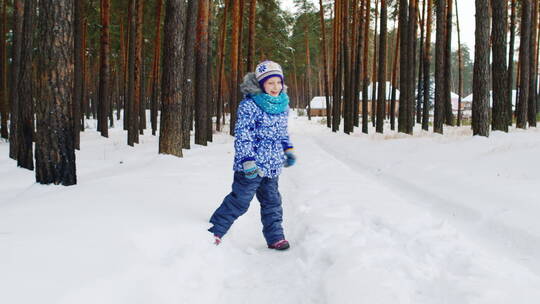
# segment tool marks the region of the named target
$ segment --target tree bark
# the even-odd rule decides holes
[[[538,0],[532,0],[531,12],[532,18],[531,17],[530,56],[530,70],[528,108],[528,118],[529,126],[536,127],[537,105],[537,80],[538,76],[537,61],[537,51],[538,13]]]
[[[476,13],[475,44],[475,56],[473,82],[473,109],[472,126],[474,135],[489,136],[489,58],[490,52],[489,33],[490,33],[488,0],[475,0]]]
[[[163,0],[156,0],[156,24],[155,22],[156,31],[154,45],[154,54],[152,74],[151,99],[151,121],[152,135],[156,135],[157,129],[157,123],[159,104],[158,106],[159,96],[159,79],[160,75],[159,71],[160,61],[161,31],[161,16],[162,6]]]
[[[17,157],[18,166],[31,170],[34,170],[33,157],[34,111],[33,102],[33,82],[32,78],[33,48],[33,27],[35,11],[35,0],[26,0],[24,7],[24,16],[22,32],[21,58],[18,85],[19,106],[18,109],[18,130],[19,134],[17,136],[19,141]]]
[[[446,25],[446,16],[447,18],[446,9],[446,0],[438,0],[436,3],[436,15],[437,19],[436,24],[436,31],[435,62],[435,97],[434,122],[433,124],[435,133],[443,134],[443,125],[445,118],[445,94],[446,90],[445,87],[446,83],[444,79],[445,75],[445,59],[446,53],[445,49]]]
[[[168,38],[163,40],[163,73],[161,94],[162,104],[160,128],[159,147],[159,153],[175,155],[182,158],[183,135],[182,124],[182,89],[184,84],[183,80],[184,48],[185,37],[184,30],[185,2],[182,0],[167,0],[165,9],[164,36]]]
[[[371,106],[371,116],[372,124],[375,128],[376,124],[376,115],[377,109],[376,105],[377,87],[376,80],[377,82],[377,61],[378,43],[377,39],[378,29],[378,23],[379,9],[378,11],[379,1],[375,0],[375,20],[374,29],[373,44],[374,52],[373,50],[372,71],[372,83]]]
[[[254,71],[255,67],[255,32],[256,26],[255,28],[256,8],[257,0],[250,0],[249,22],[248,39],[248,45],[247,68],[249,72]]]
[[[452,55],[451,47],[452,35],[452,6],[452,0],[447,0],[447,5],[446,14],[447,12],[446,21],[445,40],[446,44],[444,60],[444,92],[445,122],[447,125],[454,126],[454,117],[452,109],[451,96],[451,81],[452,77],[451,75],[452,61],[451,63]]]
[[[7,123],[9,119],[9,107],[7,95],[7,66],[7,54],[6,41],[7,21],[7,17],[6,10],[8,0],[4,0],[2,8],[2,28],[0,34],[1,39],[0,46],[0,113],[1,117],[0,128],[0,137],[7,139],[9,138],[8,126]]]
[[[216,130],[219,131],[221,130],[221,117],[223,108],[224,100],[223,83],[224,73],[225,45],[226,35],[227,13],[228,8],[230,4],[229,0],[224,1],[223,15],[220,28],[220,37],[218,51],[218,60],[217,71],[218,79],[217,86],[218,84],[217,91],[216,116]]]
[[[385,115],[386,81],[386,52],[387,18],[387,13],[386,0],[381,0],[381,8],[379,44],[378,83],[379,82],[378,88],[377,109],[377,113],[376,132],[383,133]]]
[[[423,90],[424,98],[423,96],[422,123],[422,129],[428,132],[429,124],[429,113],[430,101],[431,97],[430,95],[431,87],[430,80],[431,50],[431,43],[432,21],[432,13],[433,11],[432,6],[433,0],[423,0],[428,2],[427,11],[425,48],[423,60],[424,62],[423,66],[424,70],[423,77],[424,77],[423,84]]]
[[[522,0],[521,4],[522,12],[521,19],[520,42],[520,74],[519,97],[517,108],[517,128],[525,129],[527,126],[528,103],[529,93],[528,87],[530,79],[530,56],[531,16],[531,0]]]
[[[98,118],[98,129],[103,137],[108,137],[108,119],[110,108],[110,100],[109,96],[110,92],[110,84],[109,41],[110,1],[108,0],[100,0],[101,6],[100,12],[101,16],[101,26],[100,49],[100,62],[99,85]]]
[[[322,0],[319,0],[320,10],[319,14],[320,16],[321,31],[322,33],[321,50],[323,54],[323,80],[325,99],[326,103],[326,107],[327,127],[331,129],[331,111],[330,96],[328,78],[328,64],[326,42],[326,33],[324,15],[324,9]]]
[[[506,77],[508,76],[506,61],[507,29],[507,21],[508,17],[507,10],[507,0],[492,0],[492,10],[493,14],[492,23],[492,38],[493,50],[492,79],[493,97],[492,120],[492,129],[508,132],[508,120],[506,116],[508,92],[507,81]]]
[[[196,34],[197,18],[200,1],[189,1],[188,3],[187,10],[185,36],[184,49],[185,47],[184,66],[184,90],[183,97],[184,101],[182,105],[183,121],[182,125],[183,131],[183,149],[190,149],[190,133],[193,123],[193,110],[195,94],[195,81],[196,77],[195,72],[195,52]]]
[[[462,112],[461,107],[462,109],[463,86],[463,62],[461,44],[460,24],[459,21],[459,13],[457,0],[455,0],[456,14],[457,40],[458,38],[458,66],[459,72],[458,70],[459,75],[458,86],[459,86],[458,91],[459,96],[458,99],[458,109],[457,126],[461,126],[462,116]]]
[[[69,120],[72,116],[71,109],[71,103],[73,99],[73,63],[74,59],[73,28],[73,1],[39,0],[39,44],[40,53],[38,66],[39,70],[39,78],[42,84],[39,91],[40,95],[37,114],[36,159],[36,182],[43,184],[53,184],[72,185],[77,183],[73,132],[73,123]]]
[[[196,83],[195,98],[196,102],[195,111],[196,116],[195,123],[195,143],[197,144],[206,146],[207,142],[208,126],[207,122],[208,116],[208,89],[207,85],[208,75],[208,32],[209,10],[209,5],[208,0],[201,0],[199,4],[197,23],[197,32],[195,48],[196,48]]]
[[[400,90],[398,123],[398,131],[404,133],[408,133],[408,125],[409,97],[408,95],[409,73],[407,69],[410,68],[408,60],[409,56],[409,13],[409,4],[407,0],[399,0],[399,18],[398,25],[400,29],[400,80],[399,84]]]
[[[509,31],[510,29],[510,39],[508,53],[508,64],[507,87],[507,103],[506,108],[507,116],[507,123],[510,127],[513,123],[513,119],[514,115],[513,110],[513,77],[514,65],[515,42],[516,10],[516,0],[511,0],[511,13]],[[517,99],[517,93],[516,96]]]
[[[18,130],[19,125],[18,121],[19,103],[18,89],[21,52],[22,38],[21,40],[22,33],[24,6],[22,0],[14,0],[13,5],[13,35],[11,63],[10,78],[11,79],[10,84],[10,130],[9,134],[10,148],[9,157],[15,160],[17,159],[19,141],[18,138],[19,131]]]
[[[80,149],[81,114],[81,108],[83,103],[84,87],[84,75],[83,58],[85,55],[85,51],[83,48],[83,28],[85,0],[75,0],[74,22],[74,86],[73,115],[74,144],[76,149]]]
[[[368,88],[369,84],[368,67],[368,60],[369,38],[370,17],[371,11],[371,4],[370,0],[366,0],[365,13],[365,19],[364,36],[365,42],[364,40],[363,68],[362,83],[363,81],[362,94],[362,132],[368,135]]]

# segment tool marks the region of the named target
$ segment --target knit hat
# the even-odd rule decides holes
[[[258,64],[255,70],[255,75],[260,87],[264,90],[264,82],[268,79],[272,77],[280,77],[283,83],[283,72],[281,67],[278,63],[271,61],[267,60],[262,62]]]

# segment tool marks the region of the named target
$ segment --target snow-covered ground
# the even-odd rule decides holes
[[[255,198],[248,213],[238,220],[219,246],[213,246],[207,219],[231,188],[233,151],[232,137],[218,133],[208,147],[194,146],[181,158],[157,154],[158,138],[145,134],[135,149],[126,145],[126,133],[119,128],[111,130],[108,140],[90,129],[81,135],[81,151],[77,152],[78,185],[70,187],[35,185],[33,172],[16,168],[16,163],[8,158],[8,144],[0,142],[0,303],[78,303],[153,303],[368,303],[372,304],[421,303],[540,303],[540,297],[540,180],[540,129],[513,130],[508,134],[493,132],[489,138],[473,137],[469,128],[446,128],[443,136],[416,130],[413,137],[395,133],[363,135],[359,131],[352,135],[331,132],[316,120],[310,122],[304,117],[290,117],[290,131],[298,156],[297,165],[284,171],[279,181],[284,203],[284,226],[292,248],[285,252],[268,250],[262,236],[258,204]]]

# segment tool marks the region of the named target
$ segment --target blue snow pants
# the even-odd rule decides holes
[[[243,172],[236,171],[234,174],[234,181],[232,185],[232,192],[226,196],[221,204],[211,217],[210,222],[214,226],[207,230],[220,237],[225,235],[235,220],[247,211],[252,199],[256,195],[261,205],[261,219],[263,226],[263,234],[266,240],[267,244],[272,244],[280,240],[284,239],[284,235],[282,225],[282,216],[283,214],[281,196],[278,190],[278,177],[272,178],[258,176],[252,179],[246,178]]]

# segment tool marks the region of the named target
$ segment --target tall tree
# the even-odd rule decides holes
[[[186,21],[184,49],[185,47],[184,64],[184,87],[182,109],[183,121],[182,125],[183,135],[183,149],[190,149],[190,133],[193,123],[193,110],[195,99],[195,81],[196,77],[195,72],[195,52],[196,34],[197,18],[200,1],[188,1]]]
[[[400,29],[398,26],[395,42],[394,58],[391,84],[392,86],[390,108],[390,122],[391,130],[395,130],[395,120],[396,100],[398,81],[397,83],[398,68],[398,64],[400,44]]]
[[[217,90],[216,119],[216,130],[219,131],[221,130],[221,117],[223,109],[224,99],[224,92],[223,87],[225,68],[224,70],[225,56],[225,44],[227,29],[226,25],[227,23],[227,11],[229,6],[230,0],[225,0],[222,12],[222,19],[220,27],[220,37],[217,56],[218,57],[217,70],[218,79],[217,84],[218,85]]]
[[[135,33],[137,29],[136,20],[137,15],[136,12],[136,4],[137,0],[129,0],[129,18],[128,50],[128,71],[127,80],[128,86],[127,103],[125,121],[127,121],[128,141],[128,145],[134,146],[138,132],[138,122],[138,115],[136,115],[135,96],[135,73],[136,41],[136,37]]]
[[[74,58],[73,29],[73,1],[39,0],[39,15],[39,45],[40,53],[38,62],[39,78],[42,84],[39,89],[39,102],[37,106],[36,159],[36,182],[43,184],[53,184],[71,185],[76,184],[76,169],[73,130],[73,124],[70,120],[71,114],[71,103],[73,99],[73,62]]]
[[[457,126],[461,126],[462,116],[462,110],[463,84],[463,64],[461,40],[458,5],[457,0],[455,0],[456,20],[457,35],[458,43],[458,100],[458,109]]]
[[[250,6],[248,28],[248,46],[247,63],[247,67],[248,71],[253,71],[255,68],[255,30],[256,10],[257,0],[250,0]]]
[[[182,158],[183,135],[182,126],[182,113],[181,108],[183,85],[183,67],[184,45],[185,39],[184,30],[185,2],[182,0],[167,0],[165,9],[164,36],[168,38],[163,40],[163,71],[161,95],[162,103],[159,144],[159,153],[175,155]]]
[[[110,92],[110,73],[109,54],[110,50],[109,41],[110,29],[109,31],[110,15],[110,0],[100,0],[101,7],[100,11],[101,21],[100,52],[99,94],[98,109],[98,125],[97,127],[103,137],[108,137],[108,119],[110,108],[110,100],[109,96]]]
[[[429,127],[429,117],[430,95],[431,88],[430,81],[431,50],[432,14],[433,11],[432,6],[433,0],[423,0],[428,2],[427,5],[426,35],[424,56],[422,60],[424,61],[423,66],[424,70],[423,75],[423,91],[422,89],[424,95],[423,99],[422,122],[422,129],[427,131]]]
[[[510,127],[513,122],[513,92],[513,81],[514,59],[515,48],[514,50],[515,37],[516,15],[516,0],[511,0],[511,10],[510,25],[509,29],[510,33],[510,40],[508,52],[508,61],[507,90],[507,103],[506,108],[507,116],[507,123]]]
[[[230,75],[230,84],[229,88],[230,96],[229,100],[230,112],[230,134],[234,136],[234,129],[236,121],[236,109],[238,101],[238,84],[237,86],[239,70],[238,72],[239,51],[240,39],[239,33],[240,29],[240,0],[232,0],[232,26],[231,49],[231,53],[230,60],[231,64]]]
[[[507,29],[507,21],[508,17],[507,8],[508,0],[492,0],[492,11],[493,15],[492,22],[492,37],[493,51],[492,78],[493,98],[492,121],[492,129],[508,132],[507,109],[507,78],[508,74],[506,62]]]
[[[74,86],[74,91],[73,110],[72,108],[73,116],[74,144],[76,149],[80,149],[81,114],[81,107],[83,103],[84,87],[84,75],[83,62],[85,54],[85,51],[83,47],[83,31],[85,0],[75,0],[74,5],[75,5],[74,18]]]
[[[408,133],[409,129],[408,124],[408,116],[410,104],[410,98],[408,95],[409,72],[407,70],[410,66],[408,61],[409,57],[409,29],[408,31],[409,23],[409,5],[408,0],[399,0],[399,18],[398,25],[400,29],[400,82],[399,86],[400,88],[399,113],[398,120],[398,131],[404,133]]]
[[[527,126],[528,100],[529,96],[529,91],[528,89],[530,77],[530,53],[531,19],[531,0],[521,0],[521,11],[520,44],[520,50],[519,57],[520,69],[519,71],[520,77],[519,98],[517,106],[517,128],[521,128],[525,129]]]
[[[474,135],[489,136],[489,57],[490,53],[489,44],[489,35],[490,31],[489,18],[489,0],[475,0],[476,15],[475,42],[475,56],[473,82],[473,101],[472,126]]]
[[[538,0],[533,0],[531,10],[531,16],[530,55],[530,72],[529,87],[528,110],[528,118],[529,126],[536,127],[537,113],[537,81],[538,77],[537,60],[538,62],[537,50],[538,40],[537,42],[538,22]]]
[[[443,125],[445,118],[445,94],[446,90],[445,87],[446,83],[444,78],[445,76],[445,59],[446,53],[445,49],[446,43],[445,44],[446,30],[446,19],[447,15],[446,10],[447,7],[446,0],[438,0],[436,3],[436,43],[435,50],[436,54],[435,63],[435,98],[434,121],[434,132],[442,134],[443,132]]]
[[[454,124],[454,118],[452,109],[451,96],[451,83],[452,78],[451,74],[452,64],[451,60],[452,58],[451,44],[452,38],[452,0],[447,0],[446,17],[445,42],[444,69],[444,102],[445,124],[453,126]]]
[[[423,59],[424,55],[424,32],[426,20],[426,5],[428,1],[424,0],[422,6],[422,14],[420,24],[420,32],[419,59],[419,63],[417,87],[416,113],[416,122],[421,124],[422,116],[422,112],[423,96],[422,92],[423,76],[423,67],[424,63],[425,63]]]
[[[208,116],[208,51],[208,33],[209,11],[209,4],[208,0],[199,1],[199,6],[197,23],[196,50],[196,88],[195,92],[196,100],[195,112],[196,116],[195,123],[195,143],[201,145],[207,145],[208,126],[207,122]]]
[[[342,74],[343,60],[341,51],[342,45],[341,40],[342,34],[342,5],[341,1],[347,1],[345,0],[336,0],[334,3],[334,28],[333,51],[333,85],[332,128],[332,132],[337,132],[341,121],[342,93]]]
[[[372,65],[372,83],[371,106],[371,116],[372,124],[375,128],[376,122],[376,117],[377,109],[376,105],[377,87],[376,83],[377,79],[377,59],[378,43],[377,39],[378,29],[379,4],[379,0],[375,0],[375,14],[373,40],[373,46],[374,52],[373,50]]]
[[[143,53],[143,28],[144,0],[137,0],[136,5],[136,20],[135,43],[135,60],[134,79],[135,83],[134,98],[134,109],[132,117],[132,122],[134,141],[135,143],[139,143],[139,134],[142,134],[141,124],[144,126],[146,121],[145,116],[145,107],[143,89],[142,87],[144,74]]]
[[[160,56],[161,36],[161,16],[162,6],[163,0],[156,0],[156,19],[155,26],[156,30],[154,44],[154,55],[152,69],[152,84],[150,89],[151,91],[151,121],[152,135],[155,135],[157,130],[158,105],[159,77]]]
[[[366,0],[365,7],[365,19],[364,36],[365,42],[364,40],[363,59],[363,72],[362,79],[363,83],[362,92],[362,132],[368,135],[368,87],[369,83],[368,68],[367,61],[368,63],[369,30],[370,24],[371,4],[370,0]],[[402,5],[400,1],[400,7]]]
[[[365,68],[362,64],[362,55],[363,49],[367,47],[364,44],[364,28],[366,25],[364,21],[364,0],[359,0],[359,6],[361,7],[355,9],[355,16],[357,16],[359,25],[358,26],[358,30],[355,36],[356,40],[356,47],[354,63],[355,65],[355,69],[353,74],[354,78],[354,88],[353,93],[354,109],[353,113],[354,119],[354,126],[359,127],[359,94],[361,89],[362,83],[362,75]]]
[[[326,34],[324,14],[324,10],[323,1],[319,0],[320,9],[319,13],[320,17],[320,22],[322,38],[321,43],[321,47],[323,55],[323,82],[325,99],[326,105],[327,127],[330,128],[331,126],[331,111],[330,96],[328,78],[328,65],[326,45]]]
[[[2,7],[2,21],[0,35],[1,38],[0,43],[0,114],[1,118],[0,127],[0,137],[7,139],[9,138],[8,127],[7,123],[9,114],[9,109],[7,95],[7,61],[6,50],[7,52],[6,43],[7,17],[7,1],[9,0],[4,0]]]
[[[383,133],[384,121],[385,115],[386,81],[386,53],[387,19],[387,11],[386,0],[381,0],[380,34],[379,38],[380,42],[379,44],[378,83],[379,83],[378,87],[377,110],[377,116],[376,131],[379,133]]]
[[[18,109],[19,105],[18,94],[19,74],[21,53],[23,16],[24,11],[23,0],[14,0],[13,5],[13,19],[12,23],[13,31],[13,37],[11,50],[12,52],[11,61],[10,80],[10,109],[11,113],[10,118],[10,130],[9,134],[10,148],[9,157],[16,160],[17,156],[19,143],[18,136],[19,133],[18,128]]]
[[[32,144],[33,146],[34,120],[34,112],[32,91],[33,85],[32,77],[33,47],[33,27],[35,11],[35,0],[26,0],[24,7],[24,17],[22,33],[21,58],[18,86],[19,105],[18,108],[18,136],[19,143],[17,156],[18,166],[31,170],[34,170]]]

